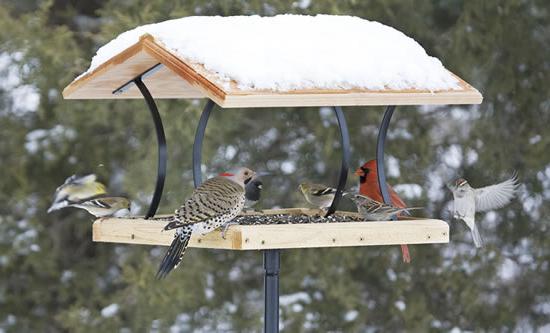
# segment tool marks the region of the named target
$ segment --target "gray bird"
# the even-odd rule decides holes
[[[475,222],[475,213],[485,211],[491,210],[503,207],[509,203],[515,195],[519,185],[517,181],[517,175],[513,175],[511,178],[501,183],[476,189],[471,187],[465,179],[459,178],[454,182],[447,184],[448,188],[452,191],[454,199],[453,218],[464,221],[471,231],[474,243],[477,248],[481,247],[483,243],[479,230]]]
[[[162,279],[180,263],[192,233],[206,234],[225,225],[235,218],[243,209],[245,202],[245,184],[255,177],[255,172],[247,168],[241,168],[234,174],[226,174],[214,177],[207,180],[193,191],[191,195],[175,213],[170,222],[165,226],[164,230],[176,229],[175,237],[164,257],[157,273],[157,278]]]
[[[245,187],[245,198],[246,196],[245,208],[250,208],[257,204],[261,197],[261,192],[263,188],[263,184],[261,180],[254,178],[247,183]]]

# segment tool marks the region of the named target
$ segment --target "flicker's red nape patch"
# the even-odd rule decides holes
[[[220,173],[219,176],[228,177],[234,176],[234,174],[226,172],[222,172],[224,173]]]

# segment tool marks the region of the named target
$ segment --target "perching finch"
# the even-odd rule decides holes
[[[384,202],[380,189],[378,180],[376,160],[370,160],[357,169],[355,173],[359,178],[360,184],[359,193],[379,202]],[[404,202],[398,195],[392,187],[386,184],[389,192],[392,205],[399,208],[406,208],[406,204]],[[408,245],[404,244],[401,247],[403,261],[407,263],[411,261]]]
[[[344,195],[351,200],[356,204],[358,211],[366,220],[371,221],[386,221],[390,220],[401,212],[405,212],[416,209],[421,209],[420,207],[406,208],[400,208],[380,202],[374,200],[364,195],[347,193]]]
[[[192,233],[206,234],[228,223],[242,211],[245,203],[245,184],[255,176],[255,172],[247,168],[240,168],[236,173],[230,176],[217,176],[207,180],[193,191],[191,195],[175,213],[170,222],[165,226],[164,230],[177,229],[173,241],[164,257],[157,273],[157,278],[162,279],[180,263]]]
[[[83,209],[87,211],[96,217],[122,217],[126,216],[130,214],[130,208],[131,204],[129,200],[124,197],[119,197],[102,196],[67,205],[69,207],[74,207]]]
[[[257,204],[261,197],[261,192],[263,188],[263,184],[261,180],[255,178],[253,179],[252,179],[246,184],[245,189],[245,195],[246,199],[245,204],[245,208],[250,208]]]
[[[54,196],[53,202],[47,211],[48,213],[66,207],[71,204],[97,196],[105,194],[106,190],[105,186],[101,183],[96,181],[97,179],[96,174],[91,174],[84,176],[73,175],[66,179],[64,183],[56,189]]]
[[[482,245],[482,239],[475,221],[475,212],[486,211],[503,207],[509,203],[516,193],[518,187],[517,176],[515,175],[509,179],[501,183],[476,189],[471,187],[465,179],[459,178],[453,183],[447,184],[448,188],[453,192],[454,201],[453,218],[463,220],[470,229],[475,246],[479,249]]]
[[[301,192],[304,196],[307,202],[319,208],[324,210],[329,208],[332,203],[336,193],[336,189],[331,187],[326,186],[321,184],[317,184],[305,182],[300,184],[299,188]]]

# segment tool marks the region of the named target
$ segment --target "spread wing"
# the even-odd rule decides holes
[[[477,189],[475,189],[475,195],[476,211],[485,211],[503,207],[511,201],[515,194],[519,185],[517,182],[517,175],[514,175],[509,179],[498,184],[492,185]]]

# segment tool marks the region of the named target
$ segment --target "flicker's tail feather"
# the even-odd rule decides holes
[[[483,243],[482,240],[481,236],[477,227],[475,223],[474,222],[474,226],[471,230],[471,232],[473,239],[474,243],[477,248],[481,248]]]
[[[162,261],[158,271],[156,275],[157,279],[162,279],[166,277],[174,268],[176,268],[181,261],[188,243],[191,236],[191,227],[185,226],[180,229],[178,229],[172,242],[169,248]]]

